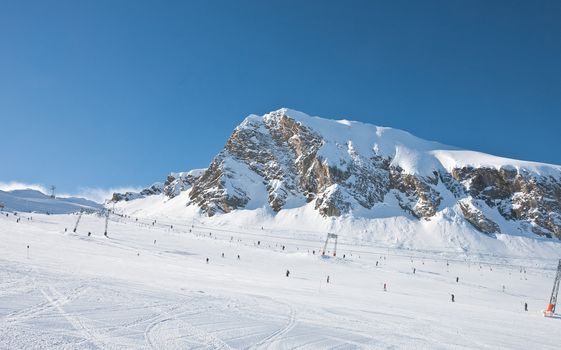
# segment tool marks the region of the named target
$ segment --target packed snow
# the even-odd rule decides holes
[[[557,262],[553,249],[546,255],[471,254],[463,251],[394,248],[383,241],[366,244],[340,233],[337,254],[333,256],[333,242],[329,242],[325,258],[321,254],[327,231],[320,227],[305,229],[251,226],[222,225],[194,216],[188,219],[150,216],[144,215],[110,216],[107,238],[103,234],[105,217],[92,214],[84,214],[76,231],[72,232],[78,215],[0,214],[0,348],[5,349],[225,349],[373,349],[384,348],[427,349],[559,349],[560,341],[557,336],[561,318],[543,318],[542,311],[548,302]],[[527,237],[509,237],[529,243]]]

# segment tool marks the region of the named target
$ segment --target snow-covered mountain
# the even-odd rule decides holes
[[[101,204],[82,198],[71,197],[63,198],[54,198],[39,191],[30,189],[21,189],[23,190],[0,191],[0,203],[4,210],[23,212],[32,212],[56,214],[60,214],[76,212],[83,210],[88,211],[97,211],[103,208]]]
[[[457,241],[458,245],[470,245],[461,237],[468,231],[472,238],[482,234],[493,238],[500,235],[561,238],[561,166],[508,159],[472,151],[463,150],[418,138],[405,131],[352,121],[323,119],[288,109],[281,109],[261,116],[249,115],[233,132],[222,151],[213,159],[207,169],[169,175],[164,185],[148,188],[140,194],[115,194],[113,199],[121,211],[184,217],[201,213],[217,222],[228,222],[228,218],[241,217],[274,221],[280,226],[288,220],[319,229],[332,230],[350,229],[360,231],[362,238],[374,239],[383,231],[387,238],[398,231],[412,237],[422,230],[427,238],[434,232],[456,232],[455,236],[442,239]]]

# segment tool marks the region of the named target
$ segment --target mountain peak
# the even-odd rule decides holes
[[[250,115],[236,128],[221,151],[204,172],[186,182],[173,176],[165,183],[172,189],[163,193],[171,198],[184,191],[188,194],[187,206],[195,207],[210,216],[243,210],[268,209],[275,213],[296,208],[309,208],[324,217],[377,218],[390,210],[395,215],[407,216],[420,221],[443,220],[443,224],[459,217],[478,231],[491,236],[507,231],[561,237],[561,166],[513,160],[461,149],[422,139],[402,130],[353,121],[324,119],[286,108],[282,108],[261,116]]]

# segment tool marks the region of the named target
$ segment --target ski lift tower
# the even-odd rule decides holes
[[[108,228],[108,223],[110,214],[110,210],[107,209],[105,213],[105,227],[104,236],[106,236],[107,238],[108,234],[107,230]]]
[[[73,230],[74,233],[76,233],[79,223],[83,214],[83,210],[81,210],[79,214]]]
[[[553,316],[555,312],[558,293],[560,285],[561,277],[561,260],[560,258],[558,265],[556,276],[554,282],[553,288],[549,303],[545,312],[544,310],[544,316],[547,317],[551,317]]]
[[[333,254],[334,258],[336,256],[336,252],[337,246],[338,235],[333,233],[328,233],[326,239],[323,249],[322,254],[322,256],[325,256],[326,254],[328,242],[330,238],[333,239],[334,239],[334,245]]]
[[[55,196],[55,191],[56,187],[55,185],[51,185],[50,187],[51,193],[51,198],[53,198],[54,200]]]

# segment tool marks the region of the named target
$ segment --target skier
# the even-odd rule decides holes
[[[209,258],[207,256],[206,261],[207,265],[209,262]]]
[[[64,232],[66,233],[67,232],[67,228],[66,227]]]
[[[376,261],[376,268],[378,265],[378,261]]]
[[[384,292],[388,291],[387,290],[387,286],[386,283],[384,283],[383,288]]]
[[[454,294],[451,294],[451,301],[454,302],[455,302],[455,298]]]
[[[329,283],[330,282],[330,278],[328,274],[327,279],[327,283]]]
[[[285,250],[285,246],[283,244],[282,248],[283,252]]]
[[[221,257],[224,258],[224,253],[223,254],[222,252]]]
[[[413,274],[415,274],[416,270],[416,268],[413,268]]]
[[[156,240],[154,240],[153,244],[155,245],[156,244]]]
[[[240,255],[238,253],[237,258],[239,261],[240,259]]]
[[[287,268],[286,273],[286,277],[289,277],[290,272]]]
[[[260,241],[259,242],[258,240],[257,245],[260,245]]]
[[[91,235],[91,232],[88,232],[88,237],[92,236]]]
[[[528,310],[528,305],[526,301],[525,303],[525,309],[526,313]]]
[[[459,281],[459,277],[456,277],[456,283],[460,282]]]

